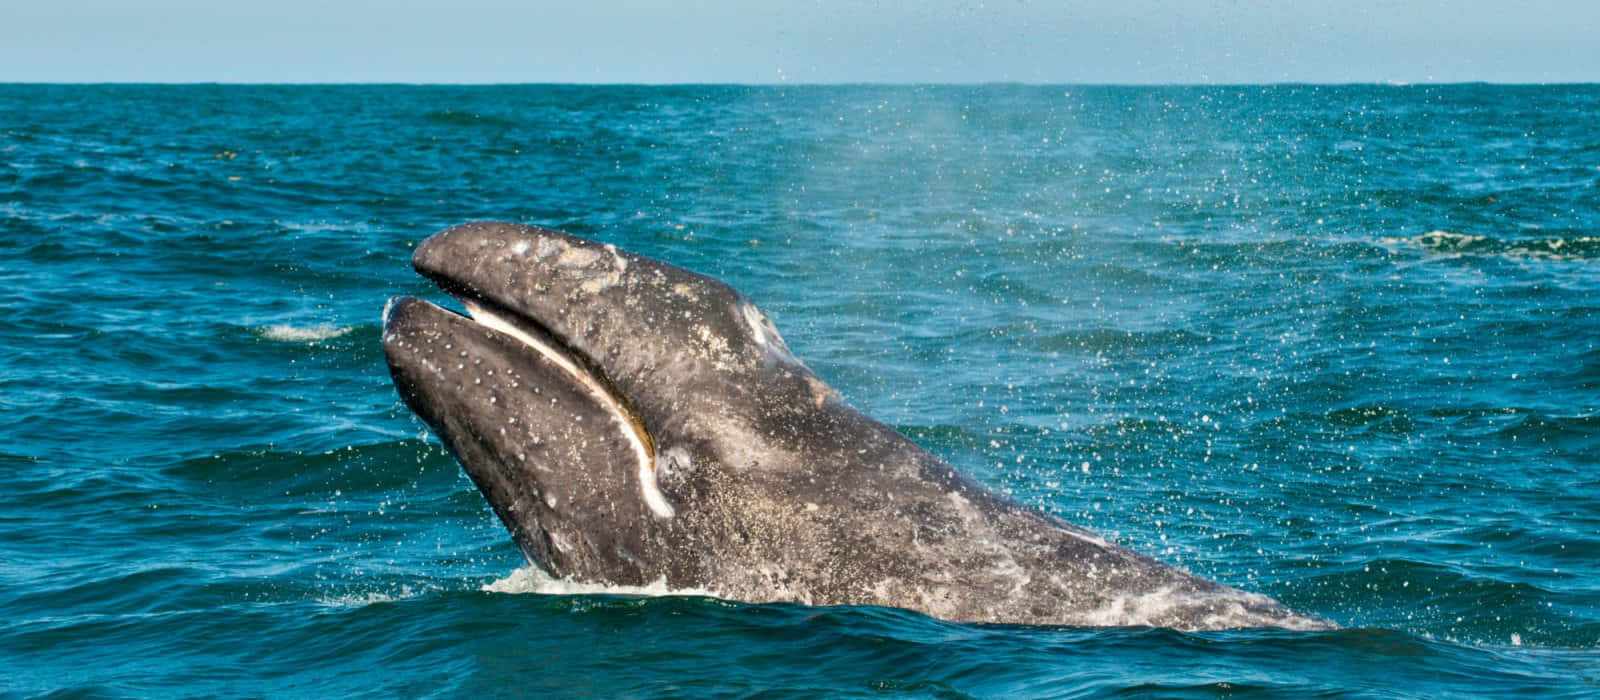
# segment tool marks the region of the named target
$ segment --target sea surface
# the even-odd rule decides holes
[[[1596,697],[1600,686],[1600,86],[815,87],[0,85],[0,696],[715,697]],[[458,465],[395,395],[379,345],[379,311],[393,294],[445,298],[408,265],[416,243],[441,228],[478,218],[541,224],[601,240],[727,280],[770,313],[793,350],[855,406],[893,426],[989,487],[1187,569],[1341,623],[1338,632],[1246,630],[1192,634],[1152,628],[1075,628],[958,624],[890,608],[771,605],[569,586],[533,572]]]

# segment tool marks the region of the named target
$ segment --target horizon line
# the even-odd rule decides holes
[[[1005,80],[979,81],[915,81],[721,82],[715,81],[647,82],[613,81],[599,82],[547,81],[502,82],[396,81],[248,81],[198,80],[166,81],[129,80],[67,81],[0,79],[0,86],[126,86],[307,87],[623,87],[748,87],[752,88],[819,87],[992,87],[1176,88],[1284,87],[1301,86],[1324,87],[1439,87],[1475,85],[1509,87],[1575,87],[1600,85],[1600,81],[1567,81],[1523,82],[1487,80],[1431,81],[1360,80],[1342,81],[1290,80],[1254,82],[1099,82],[1077,81],[1049,82]]]

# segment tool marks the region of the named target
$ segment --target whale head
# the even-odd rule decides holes
[[[682,569],[698,565],[682,551],[695,537],[708,512],[729,507],[710,480],[734,477],[749,488],[793,480],[802,438],[808,447],[854,413],[840,407],[832,391],[791,354],[772,322],[747,297],[715,279],[605,245],[542,228],[504,223],[472,223],[445,230],[422,242],[413,255],[413,267],[460,301],[467,313],[462,315],[410,296],[391,300],[384,314],[383,347],[398,392],[456,456],[528,557],[555,576],[636,585],[666,577],[695,579]]]
[[[391,300],[384,315],[383,347],[399,394],[453,452],[528,558],[556,577],[606,584],[641,585],[656,582],[746,601],[895,605],[954,620],[1067,624],[1155,624],[1191,629],[1268,625],[1321,630],[1332,623],[1296,614],[1270,598],[1229,588],[1114,545],[1096,534],[990,493],[891,429],[847,407],[788,350],[771,321],[744,296],[720,281],[608,246],[537,227],[476,222],[436,234],[417,247],[412,264],[465,306],[465,315],[410,297]]]

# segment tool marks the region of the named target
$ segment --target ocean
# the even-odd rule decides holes
[[[3,85],[0,97],[0,611],[0,693],[7,696],[1160,697],[1588,697],[1600,695],[1600,128],[1600,86],[428,86]],[[398,293],[445,299],[408,264],[416,243],[445,227],[481,218],[539,224],[610,243],[726,280],[763,307],[794,351],[852,405],[892,426],[990,488],[1199,574],[1339,622],[1337,632],[963,625],[888,608],[757,605],[661,591],[611,591],[547,580],[532,570],[454,460],[396,396],[379,347],[380,311]]]

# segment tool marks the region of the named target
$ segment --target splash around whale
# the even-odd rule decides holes
[[[606,245],[537,227],[488,222],[461,225],[431,236],[414,251],[413,266],[466,306],[465,316],[409,296],[391,300],[384,311],[383,347],[400,396],[449,447],[530,561],[560,580],[630,587],[658,584],[744,601],[901,607],[954,621],[1079,625],[1148,625],[1193,630],[1267,626],[1323,630],[1333,623],[1292,611],[1270,598],[1217,584],[1116,545],[1089,531],[990,493],[889,427],[853,410],[789,351],[771,320],[743,295],[718,280]]]

